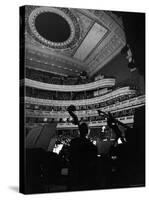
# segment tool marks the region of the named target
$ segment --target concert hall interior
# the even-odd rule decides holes
[[[25,164],[25,193],[62,192],[68,191],[117,188],[141,186],[145,185],[145,13],[134,13],[98,10],[33,6],[25,6],[25,20],[20,21],[22,26],[25,25],[24,36],[25,40],[20,43],[21,47],[24,51],[25,58],[21,64],[25,66],[25,68],[21,75],[20,86],[21,105],[23,105],[25,118],[21,121],[24,127],[24,132],[25,142],[24,146]],[[95,158],[91,157],[91,153],[95,154]],[[76,163],[78,163],[78,172],[76,169]]]

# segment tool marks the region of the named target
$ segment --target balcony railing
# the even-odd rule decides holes
[[[93,98],[80,100],[58,100],[42,99],[30,97],[25,97],[25,103],[37,104],[42,105],[55,106],[59,106],[63,107],[64,106],[68,106],[72,104],[76,106],[91,105],[100,103],[104,101],[110,100],[124,95],[128,95],[135,94],[135,90],[131,90],[129,87],[123,87],[125,88],[121,88],[106,94],[105,95]]]
[[[89,83],[85,84],[77,85],[62,85],[50,84],[37,81],[25,78],[25,86],[27,86],[40,89],[52,91],[70,92],[75,92],[84,91],[93,90],[98,88],[111,87],[115,85],[115,79],[104,79]]]
[[[142,106],[145,104],[145,97],[143,94],[142,98],[138,97],[121,102],[120,103],[119,105],[115,104],[112,105],[112,108],[111,106],[107,106],[100,109],[101,108],[97,108],[105,112],[112,112],[110,113],[120,112],[120,111],[132,109],[137,107]],[[60,120],[58,119],[63,118],[69,118],[70,116],[68,112],[64,111],[43,111],[33,110],[27,109],[26,112],[26,117],[33,117],[52,118]],[[78,118],[85,117],[94,117],[98,116],[98,114],[97,109],[93,109],[91,110],[84,110],[76,111]]]

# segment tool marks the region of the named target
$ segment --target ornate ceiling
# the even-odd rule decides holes
[[[93,10],[77,9],[69,8],[42,7],[32,6],[26,6],[25,23],[25,37],[26,59],[26,66],[33,68],[52,72],[63,75],[78,76],[82,71],[86,71],[90,77],[98,71],[113,58],[118,54],[125,45],[125,35],[123,29],[122,20],[115,15],[109,11]]]

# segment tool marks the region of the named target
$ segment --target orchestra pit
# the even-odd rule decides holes
[[[145,186],[145,49],[145,32],[145,17],[143,13],[133,13],[109,11],[82,9],[46,7],[34,6],[27,6],[25,9],[25,43],[21,43],[21,47],[25,49],[25,57],[24,61],[25,67],[20,83],[21,87],[21,105],[24,109],[24,113],[25,119],[20,122],[23,124],[25,141],[24,147],[25,163],[25,193],[63,192],[72,191],[134,187],[140,187]]]

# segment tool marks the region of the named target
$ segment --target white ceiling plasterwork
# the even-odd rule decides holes
[[[109,11],[93,10],[60,8],[42,7],[34,7],[30,6],[32,7],[27,8],[26,15],[26,28],[25,32],[26,40],[26,51],[34,50],[34,54],[38,55],[39,60],[44,61],[47,56],[47,66],[44,66],[44,70],[50,71],[50,67],[51,63],[62,66],[58,73],[77,76],[81,71],[85,71],[91,76],[93,75],[118,54],[125,45],[126,43],[125,38],[125,34],[123,30],[122,20],[116,17],[113,13]],[[36,29],[35,30],[34,22],[36,18],[40,13],[45,11],[57,13],[57,14],[62,16],[68,23],[70,25],[71,33],[70,37],[63,43],[52,43],[51,41],[47,41],[39,35]],[[27,59],[34,55],[27,53]],[[65,68],[70,68],[70,70],[63,69]],[[55,70],[59,67],[55,68]]]

